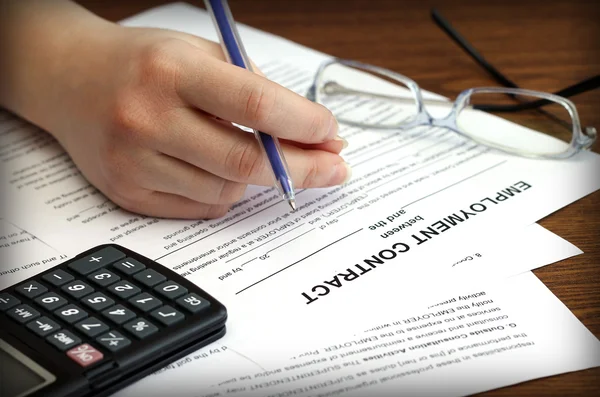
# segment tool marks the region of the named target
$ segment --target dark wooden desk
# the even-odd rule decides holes
[[[600,6],[596,1],[512,0],[491,1],[463,0],[450,1],[414,0],[287,0],[230,0],[230,5],[237,20],[252,26],[287,38],[299,43],[339,57],[354,59],[392,69],[411,77],[424,88],[453,98],[465,88],[497,84],[467,56],[431,21],[429,14],[431,7],[436,6],[453,25],[500,70],[524,88],[552,92],[600,72]],[[541,224],[581,248],[586,254],[534,271],[537,275],[596,336],[600,336],[600,192],[597,192],[541,220]],[[600,395],[600,368],[533,381],[485,393],[489,396],[531,396],[544,395],[561,396]],[[80,0],[82,4],[103,17],[116,21],[167,1],[155,0]],[[584,125],[592,125],[600,129],[600,91],[595,91],[574,98]]]

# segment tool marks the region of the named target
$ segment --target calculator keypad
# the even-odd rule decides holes
[[[19,322],[23,324],[40,316],[40,313],[32,308],[31,306],[24,304],[13,307],[7,312],[8,316]]]
[[[80,339],[72,333],[66,330],[62,330],[51,335],[46,338],[47,341],[59,349],[59,350],[64,351],[80,343],[82,339]]]
[[[177,298],[187,293],[187,289],[174,282],[168,281],[161,284],[154,288],[155,291],[164,298],[172,300]]]
[[[16,291],[23,296],[31,299],[49,290],[44,286],[39,283],[34,281],[30,281],[20,285],[16,289]]]
[[[132,335],[139,339],[144,339],[153,334],[158,332],[158,328],[153,324],[147,320],[143,318],[137,318],[122,326],[127,331]]]
[[[89,337],[94,337],[100,334],[109,330],[109,327],[103,322],[99,320],[94,317],[89,317],[75,324],[75,326],[78,330],[84,334]]]
[[[67,304],[68,302],[66,299],[57,294],[53,292],[49,292],[35,299],[35,302],[42,307],[49,311],[53,311]]]
[[[75,280],[63,286],[61,290],[73,298],[78,299],[83,297],[95,291],[94,289],[86,283],[78,280]]]
[[[140,262],[134,259],[130,258],[125,258],[125,259],[114,264],[113,267],[126,275],[132,275],[146,268],[146,266]]]
[[[156,271],[152,269],[146,269],[146,270],[139,272],[133,276],[138,281],[148,287],[152,287],[166,280],[166,277]]]
[[[188,311],[193,314],[197,313],[209,307],[210,303],[205,299],[201,297],[194,293],[191,293],[176,300],[176,302],[179,306],[184,308]]]
[[[116,331],[111,331],[96,338],[96,341],[107,349],[113,352],[117,352],[123,348],[129,346],[131,343],[131,341],[120,333]]]
[[[104,294],[100,292],[96,292],[89,295],[82,299],[81,302],[87,307],[95,311],[100,311],[105,309],[114,305],[115,301]]]
[[[126,256],[121,252],[112,247],[106,247],[92,254],[70,263],[68,267],[81,275],[86,275],[104,267],[109,264],[114,262]]]
[[[114,273],[106,269],[102,269],[88,276],[88,279],[97,285],[104,287],[111,285],[115,282],[120,280],[120,277]]]
[[[97,350],[93,347],[88,344],[82,344],[78,346],[69,350],[66,354],[70,358],[83,367],[86,367],[95,363],[102,360],[104,356],[101,352]]]
[[[152,310],[162,305],[162,301],[151,295],[147,293],[143,293],[141,294],[129,299],[129,303],[138,309],[142,311],[147,312]]]
[[[141,292],[140,288],[134,284],[128,281],[123,280],[112,285],[108,287],[108,290],[121,299],[126,299]]]
[[[43,337],[53,332],[57,331],[60,327],[56,322],[44,316],[37,319],[28,323],[27,327],[40,336]]]
[[[102,315],[109,320],[117,324],[122,324],[136,316],[134,312],[128,309],[121,305],[117,305],[103,311]]]
[[[42,276],[43,280],[57,287],[58,287],[74,279],[72,275],[61,269],[56,269],[58,270],[53,271]]]
[[[0,293],[0,315],[5,314],[34,335],[44,340],[82,367],[91,366],[162,331],[185,321],[186,317],[193,316],[211,305],[208,300],[172,280],[157,267],[150,267],[111,246],[106,246],[90,254],[67,263]]]
[[[84,310],[77,306],[73,304],[68,305],[63,307],[55,311],[54,314],[59,318],[68,323],[72,324],[82,319],[87,317],[89,315]]]
[[[151,312],[150,316],[162,323],[163,325],[168,326],[172,325],[182,320],[186,317],[183,314],[170,306],[164,306]]]
[[[22,302],[16,298],[12,295],[8,293],[1,293],[0,296],[0,311],[6,311],[11,308]]]

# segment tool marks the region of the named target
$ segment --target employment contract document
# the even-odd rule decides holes
[[[259,327],[233,327],[229,336],[244,346],[249,339],[281,335],[272,318],[287,318],[282,328],[298,328],[312,324],[307,318],[342,327],[382,313],[370,309],[399,285],[392,280],[405,280],[401,292],[412,299],[429,289],[419,288],[424,282],[440,284],[453,269],[476,268],[485,250],[493,250],[494,242],[509,239],[508,248],[520,241],[511,240],[524,226],[598,188],[599,156],[585,152],[571,159],[558,161],[536,161],[506,155],[475,144],[445,129],[422,127],[399,133],[342,128],[341,133],[351,144],[343,155],[354,168],[354,178],[344,186],[297,192],[298,211],[290,213],[273,187],[250,187],[245,197],[222,219],[187,221],[156,219],[123,212],[83,179],[74,164],[52,138],[9,114],[1,114],[0,159],[3,163],[0,180],[6,198],[2,216],[68,256],[89,246],[112,241],[138,251],[190,278],[226,304],[233,319],[254,324],[270,320],[268,333]],[[316,67],[328,56],[247,27],[241,27],[241,34],[252,57],[268,77],[302,94],[307,90]],[[179,4],[156,9],[125,21],[126,25],[164,27],[216,39],[209,17],[199,9]],[[355,109],[371,117],[387,117],[384,110],[366,102]],[[330,314],[334,311],[347,313],[334,320]],[[378,285],[364,296],[366,285]],[[490,116],[481,126],[498,121]],[[503,269],[506,262],[490,263]],[[480,278],[494,272],[480,272]]]
[[[330,344],[318,345],[280,366],[266,370],[258,368],[208,386],[200,374],[211,369],[208,351],[191,356],[118,393],[118,397],[145,396],[257,396],[281,397],[288,396],[396,396],[400,395],[437,396],[456,396],[472,394],[533,379],[600,365],[600,343],[575,317],[531,272],[504,280],[493,287],[469,289],[447,296],[445,300],[419,310],[405,311],[398,305],[390,309],[394,317],[353,338],[339,338]],[[220,363],[229,362],[235,367],[237,356],[230,352],[218,352]]]

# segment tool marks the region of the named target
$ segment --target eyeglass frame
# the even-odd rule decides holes
[[[423,99],[421,89],[415,81],[403,75],[384,68],[351,60],[334,58],[321,63],[306,96],[311,101],[322,104],[320,100],[320,91],[316,88],[321,86],[325,68],[334,64],[338,64],[369,72],[375,73],[400,83],[405,86],[411,91],[417,110],[416,116],[410,121],[404,124],[386,126],[369,124],[340,119],[342,123],[362,128],[390,130],[403,130],[424,125],[446,128],[458,134],[479,144],[508,153],[530,158],[562,159],[570,157],[583,150],[589,149],[595,141],[597,136],[596,129],[588,126],[583,132],[575,104],[567,98],[549,93],[519,88],[497,87],[479,87],[467,89],[461,92],[453,102],[438,100],[434,100],[437,104],[453,105],[447,116],[439,118],[432,117],[425,107],[425,103],[432,101]],[[469,106],[469,100],[472,94],[490,93],[531,96],[542,99],[534,102],[555,103],[564,107],[570,115],[572,122],[572,136],[569,146],[565,151],[557,153],[534,153],[508,147],[478,139],[462,131],[457,124],[457,117],[460,112]],[[361,91],[362,95],[378,96],[379,95]],[[470,107],[477,110],[476,106]]]

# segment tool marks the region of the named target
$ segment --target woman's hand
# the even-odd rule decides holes
[[[298,188],[330,186],[343,183],[351,175],[348,166],[338,154],[345,142],[337,136],[337,122],[328,110],[258,75],[225,62],[219,45],[193,36],[166,30],[122,27],[99,19],[69,3],[64,3],[78,10],[66,9],[77,15],[78,23],[72,28],[77,36],[65,36],[59,41],[60,51],[40,57],[31,53],[26,61],[50,62],[46,71],[36,68],[33,78],[42,86],[29,88],[29,92],[39,90],[37,99],[29,101],[19,95],[14,110],[52,133],[69,153],[85,177],[115,203],[128,210],[154,216],[182,218],[210,218],[224,215],[231,204],[241,198],[248,184],[272,186],[271,169],[254,136],[233,126],[231,122],[257,129],[280,138],[292,178]],[[83,17],[91,18],[87,25],[80,22]]]

